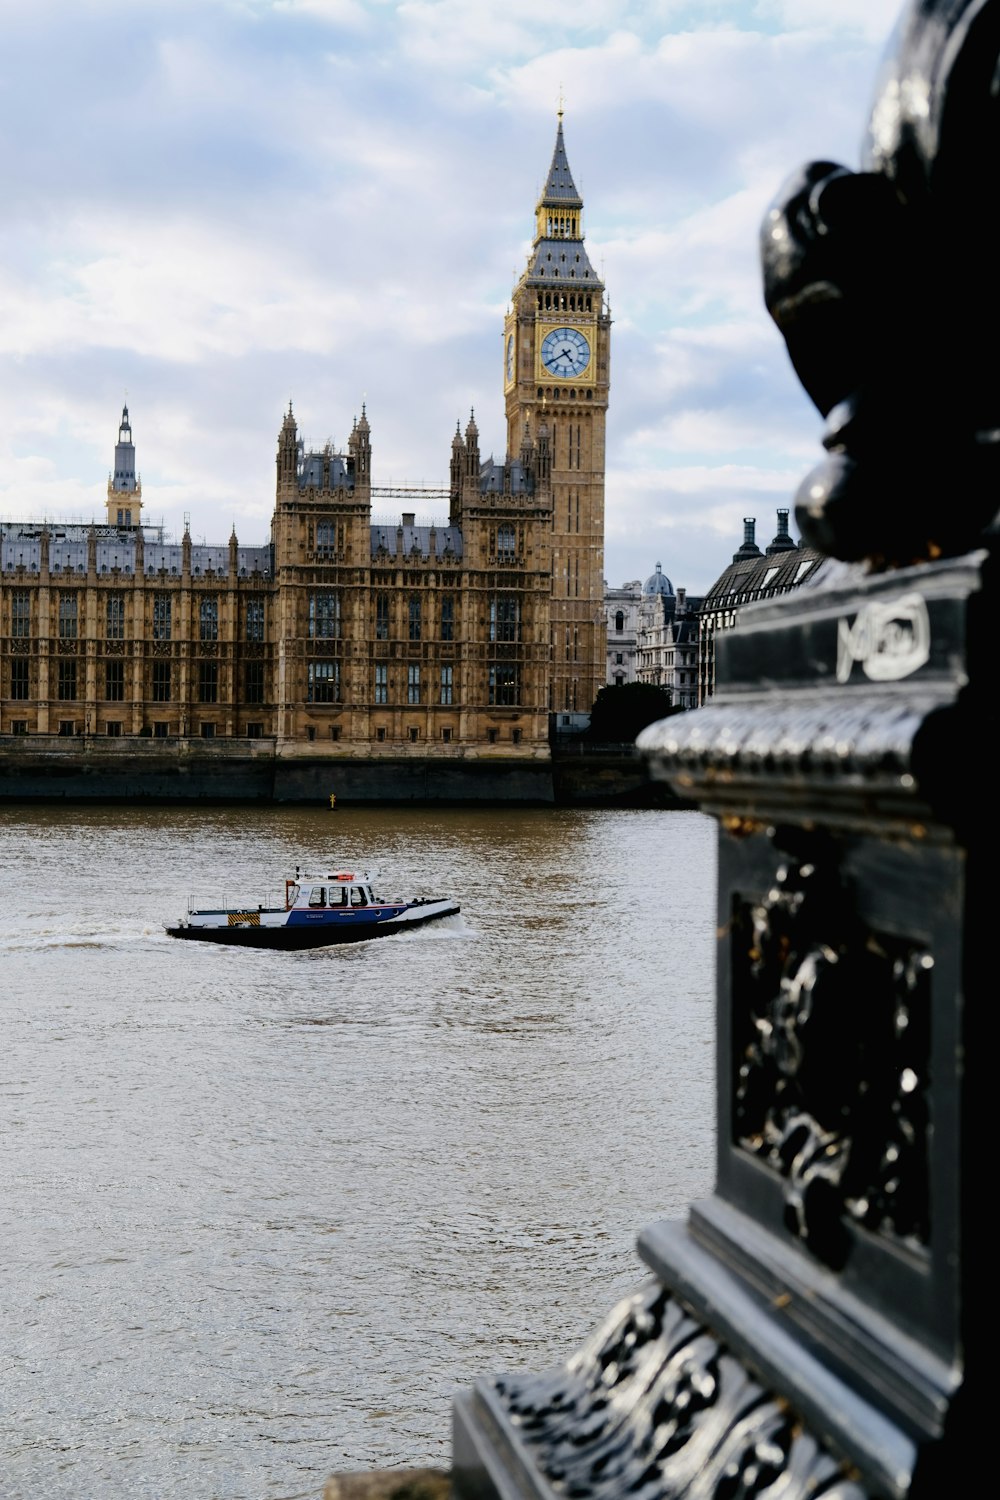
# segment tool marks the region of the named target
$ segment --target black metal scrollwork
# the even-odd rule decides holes
[[[872,931],[857,917],[848,885],[839,875],[835,857],[826,849],[815,863],[788,858],[762,901],[735,903],[732,950],[735,1043],[734,1132],[738,1145],[768,1164],[785,1179],[785,1223],[824,1263],[841,1268],[850,1252],[849,1222],[916,1244],[926,1244],[929,1233],[927,1086],[928,1082],[931,955],[922,948]]]
[[[864,1500],[864,1493],[786,1405],[768,1390],[655,1280],[623,1302],[576,1357],[553,1376],[497,1379],[495,1389],[532,1460],[555,1492],[579,1500],[616,1500],[624,1494],[639,1500],[743,1500],[780,1493],[783,1500]]]

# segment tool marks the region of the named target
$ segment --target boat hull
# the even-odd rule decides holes
[[[166,928],[167,935],[183,940],[206,942],[238,947],[279,951],[298,951],[347,944],[405,932],[459,913],[461,907],[456,903],[445,905],[435,903],[435,909],[424,914],[411,912],[403,918],[361,922],[343,921],[309,925],[197,925],[185,923]]]

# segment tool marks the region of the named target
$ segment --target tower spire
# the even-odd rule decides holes
[[[548,175],[536,208],[536,244],[543,238],[582,239],[582,214],[583,202],[574,182],[568,161],[563,134],[563,108],[560,100],[556,140]]]
[[[136,472],[134,446],[127,402],[123,406],[115,450],[114,467],[108,479],[107,494],[107,519],[109,525],[133,527],[139,525],[142,505],[141,496],[141,481]]]

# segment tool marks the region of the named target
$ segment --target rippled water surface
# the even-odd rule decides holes
[[[4,1029],[0,1069],[0,1492],[6,1500],[103,1497],[317,1497],[333,1470],[448,1462],[451,1395],[481,1374],[559,1362],[643,1273],[633,1248],[637,1230],[709,1191],[712,1177],[714,831],[700,814],[664,811],[38,808],[0,807],[0,984]],[[250,953],[170,940],[161,929],[194,899],[275,900],[293,866],[377,865],[393,889],[457,895],[463,915],[408,935],[298,955]]]

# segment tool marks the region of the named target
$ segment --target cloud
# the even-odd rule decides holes
[[[284,13],[292,17],[305,17],[316,20],[334,28],[362,32],[368,29],[371,21],[371,6],[355,0],[273,0],[273,9],[279,15]]]
[[[344,441],[363,398],[372,422],[376,482],[444,481],[455,420],[475,405],[484,452],[504,452],[500,343],[504,308],[530,243],[536,194],[549,165],[561,87],[570,162],[584,194],[589,253],[606,277],[614,317],[607,492],[609,578],[647,576],[654,542],[676,583],[705,587],[738,545],[742,514],[786,504],[817,449],[818,423],[761,304],[756,231],[768,201],[785,175],[810,154],[855,160],[878,54],[882,7],[805,0],[675,5],[649,0],[483,0],[241,0],[43,0],[8,8],[0,67],[0,163],[6,190],[0,233],[0,397],[9,416],[0,439],[0,512],[99,514],[123,395],[127,389],[149,512],[177,531],[188,512],[196,535],[264,540],[271,510],[276,432],[290,396],[308,441]]]

